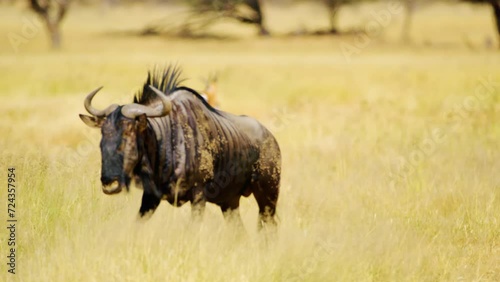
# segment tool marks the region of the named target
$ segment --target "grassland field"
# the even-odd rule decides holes
[[[253,28],[226,21],[214,26],[212,32],[227,38],[184,39],[169,37],[140,37],[128,33],[157,20],[176,22],[183,9],[177,6],[127,5],[113,8],[73,6],[63,25],[63,49],[51,52],[44,28],[21,2],[12,6],[0,3],[0,226],[7,225],[7,167],[16,167],[17,262],[15,275],[7,273],[8,229],[0,227],[0,281],[395,281],[500,281],[500,53],[489,45],[498,45],[489,8],[464,5],[435,4],[417,11],[412,29],[412,44],[404,45],[399,42],[403,16],[394,12],[386,24],[362,46],[356,36],[322,37],[307,36],[291,37],[283,35],[294,30],[327,27],[327,17],[321,7],[306,3],[291,7],[266,5],[268,27],[276,36],[259,39]],[[99,131],[86,127],[77,116],[84,112],[83,101],[86,94],[99,86],[105,86],[94,102],[97,108],[113,103],[128,103],[145,80],[148,69],[176,62],[184,68],[185,85],[202,90],[204,78],[215,71],[218,75],[218,92],[222,110],[253,116],[272,130],[279,142],[283,157],[281,191],[278,207],[279,225],[277,237],[271,244],[256,232],[258,206],[252,196],[241,200],[241,213],[248,235],[243,238],[230,233],[217,206],[208,205],[201,225],[191,224],[189,204],[177,209],[163,202],[148,222],[136,221],[142,191],[133,188],[127,193],[109,197],[101,192],[100,173]],[[342,28],[361,26],[373,19],[373,13],[388,9],[385,3],[341,10]],[[346,56],[344,46],[356,46],[356,52]],[[13,44],[11,38],[17,34],[26,40]],[[35,25],[34,31],[27,30],[25,25]]]

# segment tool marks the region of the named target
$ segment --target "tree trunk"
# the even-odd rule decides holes
[[[69,4],[69,0],[57,0],[53,2],[51,1],[29,0],[32,10],[38,14],[45,22],[49,36],[51,41],[51,45],[53,49],[59,49],[61,45],[61,40],[60,25],[66,14]],[[58,10],[51,12],[55,7],[56,5]]]
[[[413,19],[413,13],[415,8],[415,4],[414,0],[405,0],[404,3],[405,13],[402,31],[401,37],[401,41],[406,44],[410,42],[411,42],[411,35],[410,37],[412,23]]]
[[[260,24],[259,27],[259,35],[262,36],[269,36],[270,34],[266,27],[264,25]]]
[[[500,47],[500,0],[493,0],[490,2],[493,9],[496,24],[497,34],[498,35],[497,37],[499,42],[498,45],[499,49]]]
[[[329,15],[330,29],[330,33],[334,34],[338,33],[337,18],[338,11],[341,3],[337,0],[326,0],[325,2],[327,6]]]
[[[61,22],[50,22],[50,20],[49,19],[45,19],[47,20],[47,25],[51,41],[51,45],[53,49],[60,49],[61,45],[60,27],[59,23]]]
[[[267,29],[264,24],[264,16],[262,10],[262,5],[260,0],[246,0],[247,4],[256,14],[255,23],[258,25],[259,29],[259,35],[265,36],[269,35],[269,31]]]

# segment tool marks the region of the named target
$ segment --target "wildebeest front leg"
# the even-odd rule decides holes
[[[142,219],[146,215],[152,215],[158,206],[161,200],[161,195],[157,191],[156,187],[153,181],[148,177],[143,177],[142,180],[143,189],[144,189],[141,206],[139,211],[139,215]]]
[[[197,186],[192,189],[191,209],[191,213],[193,221],[201,221],[203,217],[204,212],[206,203],[206,198],[203,192],[203,188]]]
[[[139,212],[139,216],[142,218],[147,215],[152,215],[158,206],[161,200],[161,198],[160,198],[155,195],[150,193],[144,192],[143,194],[141,206]]]
[[[158,188],[153,180],[154,175],[153,174],[149,160],[144,156],[141,163],[140,172],[140,179],[142,183],[143,191],[144,189],[141,206],[139,211],[139,215],[142,219],[146,215],[152,215],[158,206],[161,200],[162,196],[161,192],[156,188]]]

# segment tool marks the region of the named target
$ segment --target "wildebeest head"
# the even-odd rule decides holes
[[[98,110],[91,106],[91,101],[96,94],[102,87],[95,90],[88,95],[85,100],[84,105],[86,109],[93,116],[79,115],[83,122],[89,126],[101,128],[102,137],[100,145],[102,159],[101,166],[102,164],[101,175],[102,189],[105,194],[114,194],[118,193],[125,187],[128,189],[134,168],[138,163],[143,153],[140,146],[142,134],[147,127],[147,117],[160,117],[168,115],[172,107],[170,99],[163,93],[152,86],[148,86],[161,98],[161,104],[155,108],[135,103],[120,106],[114,103],[103,110]]]

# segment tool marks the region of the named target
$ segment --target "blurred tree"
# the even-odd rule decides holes
[[[338,26],[337,17],[339,9],[342,5],[349,4],[349,3],[356,2],[355,0],[322,0],[326,6],[328,10],[330,27],[330,33],[338,33]]]
[[[403,43],[408,43],[411,41],[410,36],[413,13],[415,9],[416,4],[416,0],[403,0],[403,2],[405,10],[405,14],[403,24],[401,39]]]
[[[269,31],[264,24],[264,17],[261,0],[189,0],[189,1],[194,13],[203,14],[215,13],[220,17],[232,18],[244,23],[256,25],[259,29],[259,35],[269,35]]]
[[[401,38],[402,43],[409,43],[411,40],[411,32],[414,14],[418,9],[426,5],[436,2],[432,0],[400,0],[403,4],[404,11],[405,11],[404,15],[402,31]]]
[[[488,4],[492,7],[493,11],[493,14],[495,21],[497,32],[499,42],[500,40],[500,0],[461,0],[463,1],[472,3],[477,4]],[[500,45],[499,43],[499,47],[500,49]]]
[[[370,1],[368,0],[315,0],[313,1],[320,2],[327,8],[330,26],[328,32],[328,33],[335,34],[339,33],[338,22],[338,13],[341,7],[346,5],[359,3],[365,1]],[[295,0],[293,1],[300,2],[309,2],[312,0]]]
[[[42,18],[46,25],[51,40],[52,48],[57,49],[60,47],[61,43],[60,25],[66,14],[69,7],[69,0],[29,0],[30,5],[31,9],[35,12]]]
[[[401,40],[406,43],[410,41],[411,28],[413,19],[413,15],[419,6],[432,3],[434,1],[426,0],[399,0],[403,2],[405,9],[405,16],[403,24]],[[476,4],[488,4],[492,7],[497,31],[498,35],[498,39],[500,42],[500,0],[460,0],[458,1],[465,2]]]

